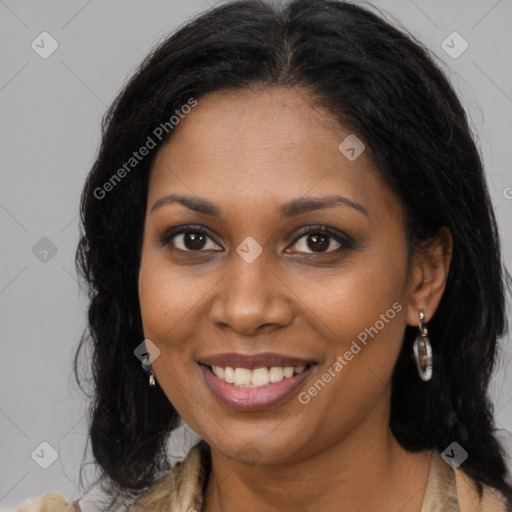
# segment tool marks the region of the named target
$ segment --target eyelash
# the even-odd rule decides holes
[[[327,235],[333,239],[341,245],[338,249],[321,252],[309,252],[305,254],[330,255],[340,252],[344,250],[353,248],[353,240],[348,235],[333,229],[326,226],[311,226],[299,231],[291,245],[295,245],[298,241],[306,235],[317,234]],[[158,242],[165,246],[169,244],[174,237],[181,234],[192,233],[199,233],[213,240],[218,245],[207,230],[201,226],[197,225],[185,225],[165,232]],[[186,250],[174,248],[179,251],[193,253],[202,253],[204,249],[195,251],[191,250]]]

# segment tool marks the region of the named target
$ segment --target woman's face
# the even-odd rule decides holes
[[[326,112],[309,104],[306,93],[275,87],[255,91],[215,92],[199,98],[197,106],[177,124],[169,142],[158,153],[150,177],[139,285],[144,334],[161,352],[152,364],[158,383],[184,420],[213,448],[228,457],[242,460],[256,458],[263,464],[299,460],[355,435],[368,439],[377,431],[388,430],[390,379],[410,313],[411,284],[407,268],[407,251],[403,213],[397,199],[374,168],[365,151],[358,155],[350,150],[350,139],[340,146],[350,133],[340,128]],[[190,198],[186,201],[163,199],[172,194]],[[216,377],[206,363],[221,367]],[[184,228],[180,234],[169,234],[174,228]],[[333,234],[317,232],[326,227]],[[325,201],[338,195],[342,200]]]

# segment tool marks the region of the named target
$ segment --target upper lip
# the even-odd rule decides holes
[[[312,360],[306,360],[302,358],[267,352],[265,353],[252,354],[226,353],[216,354],[200,358],[197,362],[212,366],[253,369],[267,367],[280,367],[305,366],[310,363],[317,364]]]

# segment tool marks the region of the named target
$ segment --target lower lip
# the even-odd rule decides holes
[[[210,367],[203,364],[199,364],[205,378],[207,385],[214,395],[223,403],[235,409],[243,411],[252,411],[268,409],[284,401],[292,395],[302,383],[311,373],[315,365],[311,365],[300,373],[289,378],[284,377],[281,381],[258,388],[250,388],[237,386],[227,383],[216,376],[210,369]]]

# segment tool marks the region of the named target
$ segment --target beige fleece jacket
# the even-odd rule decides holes
[[[129,508],[129,512],[201,512],[203,501],[203,487],[206,481],[208,472],[206,458],[208,446],[202,441],[189,451],[188,455],[182,462],[178,463],[166,474],[160,478]],[[438,452],[433,451],[430,473],[421,512],[505,512],[512,511],[511,504],[506,505],[505,500],[498,492],[489,487],[485,487],[482,501],[478,501],[478,495],[471,479],[458,469],[453,470],[441,457]],[[69,504],[60,494],[46,491],[35,499],[29,499],[8,512],[80,512],[77,500]]]

